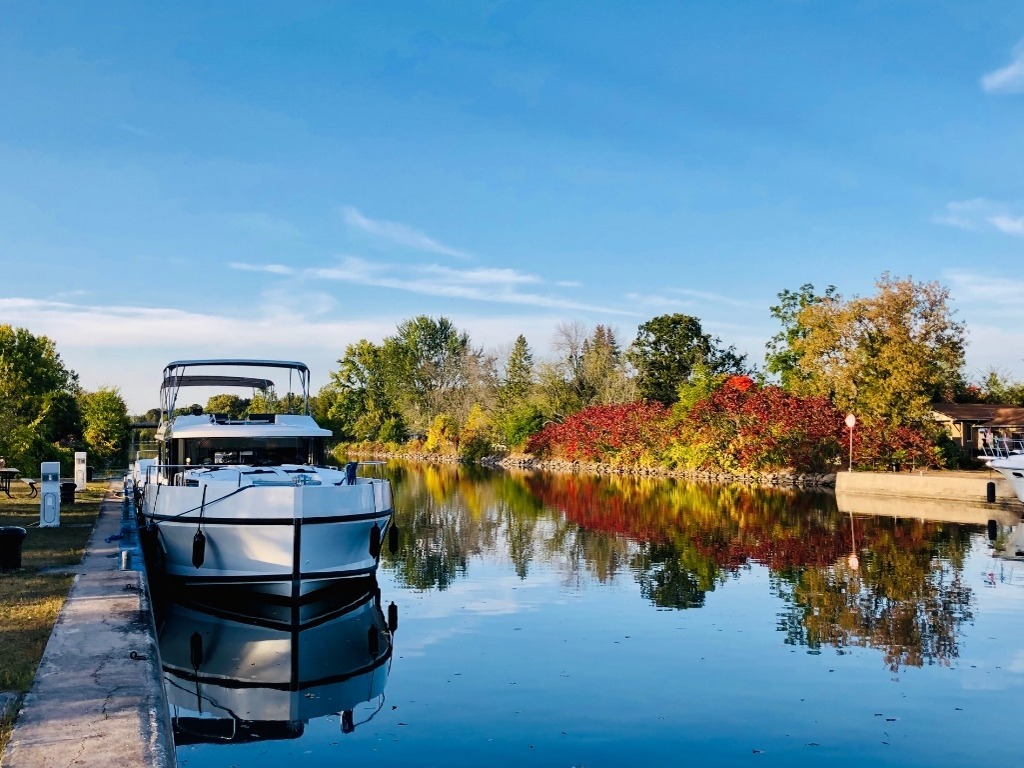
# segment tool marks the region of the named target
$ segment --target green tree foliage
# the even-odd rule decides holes
[[[29,330],[2,323],[0,327],[0,453],[6,457],[9,466],[19,466],[25,471],[31,471],[42,460],[70,460],[71,449],[81,437],[81,417],[76,399],[79,389],[77,374],[65,367],[52,340],[44,336],[35,336]]]
[[[602,405],[631,402],[638,398],[635,382],[628,374],[625,357],[612,328],[598,324],[593,333],[582,345],[580,367],[585,390],[589,395],[587,405]]]
[[[504,374],[501,378],[498,393],[499,406],[504,410],[513,408],[524,401],[531,393],[534,382],[533,356],[525,337],[521,333],[513,345],[506,362]]]
[[[793,388],[795,378],[800,375],[798,343],[807,336],[808,329],[800,323],[800,313],[807,306],[838,298],[836,286],[829,285],[822,296],[816,295],[813,284],[807,283],[794,292],[786,289],[778,294],[779,303],[769,308],[771,315],[780,322],[782,328],[766,345],[766,372],[778,376],[782,387],[788,390]]]
[[[470,349],[468,334],[460,331],[446,318],[419,316],[400,323],[395,335],[384,339],[380,346],[364,340],[348,346],[336,372],[332,372],[330,382],[317,396],[325,401],[320,407],[327,412],[341,439],[401,442],[409,433],[424,435],[435,415],[448,412],[464,419],[478,393],[488,386],[490,375],[488,364],[482,353]]]
[[[94,461],[108,465],[125,465],[126,451],[130,437],[130,423],[125,402],[116,388],[103,387],[96,391],[82,394],[79,399],[84,426],[84,437],[87,449]]]
[[[641,325],[628,357],[637,370],[637,386],[641,397],[668,405],[676,402],[679,386],[688,382],[695,368],[701,366],[713,373],[742,373],[746,363],[745,356],[737,354],[734,347],[722,349],[720,340],[704,332],[698,318],[677,313],[656,317]]]
[[[964,359],[964,325],[954,320],[947,289],[934,282],[927,283],[891,277],[886,272],[876,281],[877,293],[870,297],[845,300],[836,294],[807,302],[795,317],[801,332],[791,341],[795,367],[789,383],[793,394],[828,397],[841,411],[852,411],[865,420],[883,419],[895,426],[928,424],[931,401],[950,400],[962,387],[962,370]]]
[[[398,413],[397,398],[397,382],[385,357],[383,348],[364,339],[347,347],[343,358],[339,360],[339,369],[330,374],[330,382],[317,394],[330,419],[336,437],[343,440],[380,440],[382,431],[387,424],[388,437],[398,436],[399,441],[404,439],[405,427]]]
[[[497,404],[494,427],[497,438],[506,448],[515,449],[520,448],[529,436],[540,429],[543,424],[543,415],[536,401],[535,390],[536,385],[532,353],[524,336],[519,334],[510,351],[497,387]]]
[[[233,394],[218,394],[209,398],[204,409],[206,413],[213,413],[224,414],[231,419],[240,419],[250,410],[251,400],[242,398]]]
[[[991,368],[986,373],[980,389],[982,395],[981,399],[985,402],[993,404],[1024,406],[1024,383],[1013,379],[1006,373],[995,368]],[[959,402],[965,402],[964,398],[958,398]]]
[[[396,336],[384,340],[383,351],[386,373],[392,377],[400,411],[406,422],[413,430],[422,432],[430,422],[431,414],[448,410],[449,401],[465,382],[464,358],[470,351],[468,334],[457,330],[451,321],[443,317],[437,319],[422,315],[398,324]]]

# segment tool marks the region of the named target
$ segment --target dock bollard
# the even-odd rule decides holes
[[[986,491],[987,503],[994,503],[996,496],[996,486],[994,482],[988,482],[987,485]]]
[[[131,550],[121,550],[120,555],[120,570],[125,571],[132,570],[132,554]]]

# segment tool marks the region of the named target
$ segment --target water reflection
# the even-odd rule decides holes
[[[176,746],[204,743],[241,743],[258,740],[299,738],[310,720],[336,714],[340,717],[342,731],[347,733],[379,711],[391,663],[393,632],[397,624],[397,611],[392,604],[385,619],[375,581],[369,581],[359,590],[331,590],[320,593],[316,600],[299,603],[268,604],[262,597],[205,588],[176,596],[176,601],[157,606],[158,639]]]
[[[841,650],[854,646],[879,649],[890,668],[949,663],[958,656],[957,634],[972,618],[972,590],[964,582],[963,567],[975,526],[886,517],[855,517],[838,512],[833,494],[701,484],[671,480],[615,476],[596,477],[487,471],[476,468],[395,464],[390,467],[396,490],[395,504],[403,541],[399,556],[384,559],[399,580],[416,589],[446,589],[467,576],[474,558],[506,557],[522,580],[536,564],[558,571],[567,585],[633,578],[642,597],[658,608],[700,609],[710,594],[757,564],[769,569],[771,595],[781,601],[777,627],[786,643],[816,651],[826,645]]]

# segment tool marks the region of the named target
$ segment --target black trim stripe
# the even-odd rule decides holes
[[[176,678],[190,682],[197,682],[230,689],[263,689],[283,691],[301,691],[320,686],[345,681],[376,670],[382,666],[392,657],[393,647],[389,645],[387,649],[371,663],[351,672],[341,673],[313,680],[299,682],[293,686],[292,682],[272,683],[264,683],[257,681],[250,681],[207,676],[167,665],[163,665],[164,672],[172,675]]]
[[[292,572],[283,572],[279,574],[258,575],[204,576],[184,576],[172,573],[165,574],[171,579],[179,580],[188,584],[216,583],[227,584],[288,583],[292,581]],[[301,581],[315,581],[341,579],[370,575],[376,572],[377,564],[364,568],[339,571],[317,572],[301,572],[300,577]]]
[[[265,525],[284,525],[291,526],[297,522],[303,525],[318,525],[386,519],[392,516],[393,510],[389,509],[381,512],[367,513],[362,513],[354,515],[338,515],[327,517],[301,518],[297,519],[293,517],[285,518],[222,518],[205,515],[201,518],[203,526],[216,525],[260,526]],[[158,523],[180,524],[189,527],[194,527],[199,519],[198,515],[194,517],[189,517],[178,515],[162,515],[143,512],[143,518]]]

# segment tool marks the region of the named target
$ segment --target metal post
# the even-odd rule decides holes
[[[853,432],[856,421],[855,415],[851,413],[846,416],[845,423],[849,431],[849,459],[848,472],[852,472],[853,442]]]

